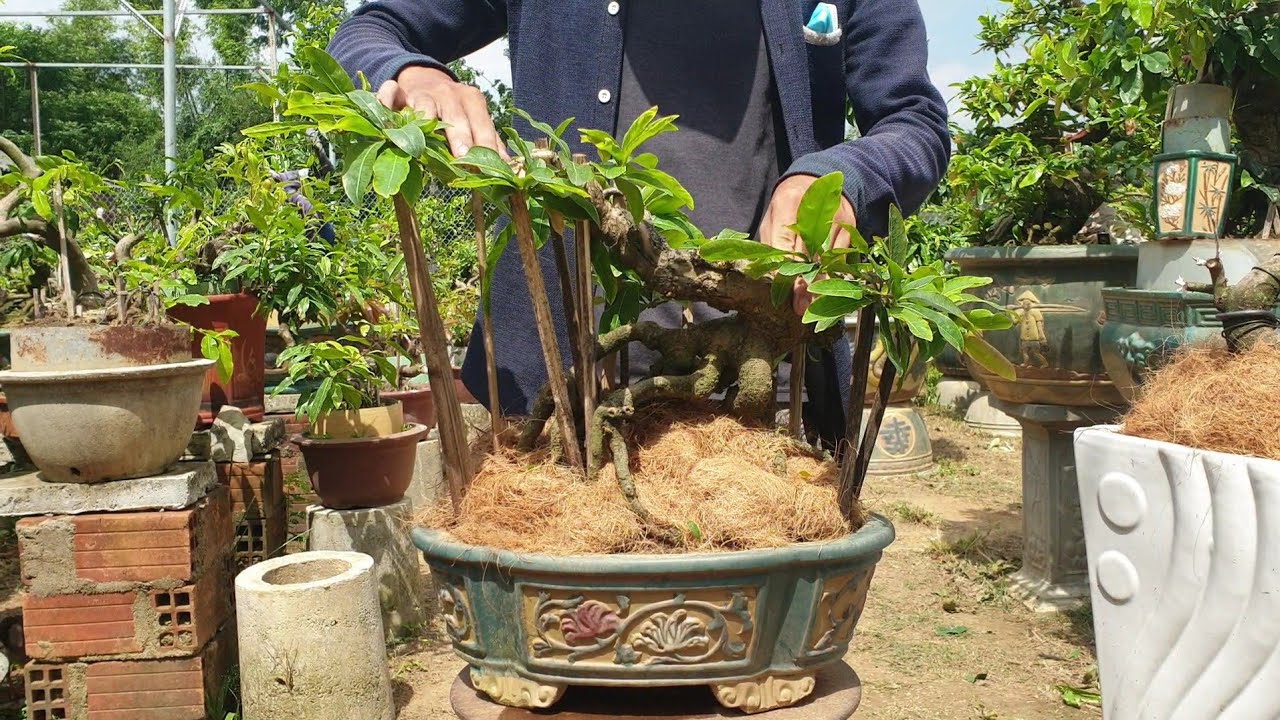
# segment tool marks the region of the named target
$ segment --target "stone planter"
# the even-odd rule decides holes
[[[232,330],[238,334],[230,342],[234,365],[232,376],[225,384],[215,369],[211,369],[205,383],[199,417],[202,428],[210,426],[223,405],[231,405],[239,408],[251,422],[260,422],[264,415],[266,320],[259,312],[259,301],[255,296],[243,293],[208,296],[209,304],[194,307],[176,306],[169,310],[170,317],[205,330]],[[200,357],[201,336],[197,334],[191,339],[193,357]]]
[[[417,443],[426,439],[429,429],[424,425],[412,424],[400,432],[384,436],[337,439],[321,439],[298,435],[291,440],[301,449],[311,485],[324,507],[340,510],[377,507],[393,504],[403,499],[413,478],[417,456]]]
[[[1131,286],[1135,278],[1138,250],[1135,246],[1053,246],[1045,247],[982,247],[954,249],[947,255],[965,274],[992,277],[994,284],[977,290],[990,300],[1015,312],[1017,323],[1011,330],[985,333],[984,337],[1017,367],[1017,380],[1004,380],[971,361],[965,360],[974,378],[982,382],[1001,401],[1017,404],[1027,403],[1090,407],[1122,404],[1124,398],[1108,378],[1099,350],[1099,332],[1105,319],[1101,288]]]
[[[1074,441],[1086,539],[1104,717],[1119,720],[1250,718],[1280,718],[1280,662],[1275,652],[1280,640],[1280,546],[1275,535],[1280,526],[1280,462],[1211,452],[1122,435],[1114,426],[1079,430]]]
[[[393,720],[395,714],[373,560],[367,555],[349,552],[306,552],[260,562],[240,573],[235,582],[243,720]]]
[[[96,370],[0,371],[0,380],[22,445],[46,481],[85,483],[156,475],[180,458],[189,442],[205,373],[214,363],[208,360],[190,360],[178,363]],[[184,342],[182,353],[190,353]]]
[[[816,671],[843,658],[865,602],[876,563],[895,535],[888,521],[877,516],[856,533],[832,543],[804,544],[779,549],[717,554],[554,557],[513,553],[458,543],[442,531],[419,528],[413,532],[414,542],[425,554],[437,586],[443,618],[456,653],[469,663],[473,685],[502,705],[543,708],[553,705],[568,686],[651,687],[709,685],[722,705],[754,713],[794,704],[812,693]]]

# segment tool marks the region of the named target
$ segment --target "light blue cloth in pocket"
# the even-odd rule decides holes
[[[831,46],[836,44],[841,40],[842,34],[837,7],[833,4],[824,2],[817,5],[808,23],[804,28],[804,36],[807,43],[818,46]]]

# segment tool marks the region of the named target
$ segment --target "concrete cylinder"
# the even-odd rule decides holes
[[[373,559],[364,554],[347,552],[306,552],[261,562],[242,572],[235,580],[243,720],[347,720],[354,719],[393,720],[395,716]]]
[[[384,628],[390,641],[420,632],[428,617],[423,601],[426,596],[423,568],[419,555],[410,538],[414,509],[412,502],[407,498],[396,503],[380,507],[345,510],[335,510],[316,505],[308,507],[308,550],[364,553],[374,560],[373,573],[377,584]]]
[[[939,408],[960,413],[966,412],[976,397],[984,392],[980,384],[973,380],[944,376],[937,384],[937,404]]]
[[[889,404],[885,411],[877,440],[867,472],[869,476],[878,477],[905,475],[928,471],[933,467],[933,452],[931,442],[923,416],[915,406],[909,403]],[[863,410],[863,427],[865,427],[870,415],[870,408]]]

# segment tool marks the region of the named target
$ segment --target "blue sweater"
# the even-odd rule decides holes
[[[844,38],[832,47],[807,44],[803,31],[818,0],[760,0],[771,62],[782,109],[791,159],[785,175],[845,173],[845,193],[855,209],[861,230],[868,236],[884,234],[891,203],[909,214],[919,208],[944,175],[951,151],[945,103],[927,75],[927,36],[917,0],[835,0]],[[350,73],[363,72],[374,88],[411,65],[440,68],[508,34],[516,105],[553,126],[572,116],[577,126],[615,131],[622,61],[623,13],[607,0],[382,0],[362,5],[338,31],[328,49]],[[495,267],[492,301],[503,412],[524,415],[546,378],[526,284],[513,242]],[[487,399],[483,349],[476,332],[463,367],[463,382],[482,403]],[[848,352],[845,346],[824,366],[839,373],[824,386],[847,390]],[[851,101],[862,137],[845,143],[845,97]],[[558,298],[551,298],[566,366],[570,347]],[[541,260],[550,293],[559,286],[549,244]]]

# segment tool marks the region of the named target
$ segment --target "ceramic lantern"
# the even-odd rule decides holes
[[[1158,238],[1220,238],[1225,230],[1227,211],[1237,166],[1236,155],[1196,151],[1162,154],[1155,159],[1155,206]]]

